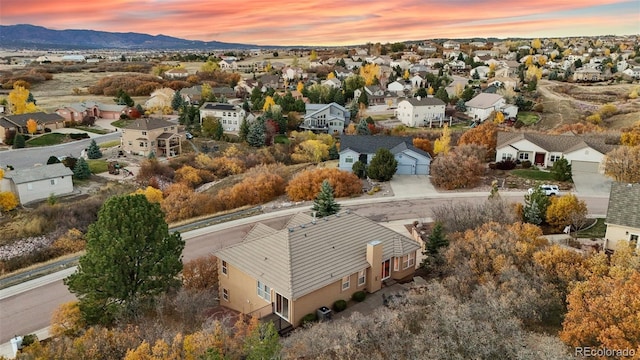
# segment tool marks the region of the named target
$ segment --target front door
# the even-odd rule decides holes
[[[381,274],[381,280],[385,280],[389,278],[390,277],[391,265],[391,259],[386,259],[388,260],[383,261],[382,265]]]
[[[545,155],[545,153],[536,153],[535,156],[535,164],[538,165],[544,165]]]
[[[279,316],[288,321],[289,319],[289,300],[285,297],[277,293],[276,294],[275,309],[275,313],[279,315]]]

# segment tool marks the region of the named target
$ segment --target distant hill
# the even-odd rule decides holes
[[[118,49],[141,50],[182,50],[186,49],[203,50],[213,50],[261,48],[279,48],[276,46],[260,46],[248,44],[228,43],[213,41],[200,41],[188,40],[162,35],[155,36],[141,33],[122,33],[87,30],[54,30],[39,26],[21,24],[19,25],[0,25],[0,47],[8,49],[57,49],[61,50],[82,49]]]

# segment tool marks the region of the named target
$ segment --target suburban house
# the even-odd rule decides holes
[[[526,132],[498,132],[497,136],[496,157],[496,162],[508,159],[523,161],[530,161],[537,166],[546,167],[552,167],[553,163],[563,157],[567,159],[572,166],[572,172],[603,173],[602,165],[605,155],[617,146],[606,144],[604,136],[585,136],[568,133],[560,135],[554,135]]]
[[[614,251],[620,248],[620,240],[628,241],[630,246],[640,251],[640,213],[637,209],[640,202],[640,183],[631,184],[627,183],[612,182],[607,213],[605,224],[607,225],[605,236],[604,251]]]
[[[573,77],[574,81],[602,81],[607,79],[601,71],[594,68],[581,68],[574,71]]]
[[[47,199],[52,195],[56,196],[69,194],[73,192],[73,183],[72,181],[73,171],[61,163],[37,166],[36,167],[7,171],[5,172],[4,177],[0,182],[0,190],[13,192],[21,204],[26,204],[35,201]]]
[[[189,72],[185,69],[183,68],[173,68],[164,72],[164,77],[170,79],[185,79],[189,76]]]
[[[356,291],[373,293],[381,289],[387,279],[399,280],[409,278],[414,274],[416,253],[421,247],[416,241],[347,210],[336,214],[321,218],[316,218],[303,213],[295,214],[281,230],[259,223],[248,232],[242,242],[215,252],[218,259],[219,287],[221,304],[236,311],[261,318],[276,316],[281,320],[278,329],[300,325],[302,317],[324,307],[331,308],[336,300],[349,300]]]
[[[186,104],[193,105],[199,105],[202,99],[202,85],[195,85],[188,88],[184,88],[180,90],[180,94],[183,100]]]
[[[64,126],[64,119],[56,113],[50,114],[42,112],[38,112],[34,113],[30,113],[14,115],[8,115],[0,116],[0,142],[4,142],[7,135],[18,133],[26,134],[28,132],[26,124],[29,119],[35,120],[38,125],[37,132],[42,132],[46,128],[51,130],[65,127]]]
[[[347,171],[352,171],[353,162],[360,161],[366,164],[370,163],[378,149],[385,148],[389,150],[394,156],[398,163],[396,174],[411,175],[428,175],[430,171],[431,156],[426,152],[413,146],[412,138],[408,137],[390,136],[352,135],[350,136],[341,136],[340,146],[339,169]]]
[[[241,106],[228,104],[229,103],[217,103],[205,102],[200,108],[200,123],[206,117],[214,117],[219,119],[225,131],[235,132],[238,131],[241,124],[246,115],[246,111]]]
[[[415,98],[410,98],[400,101],[396,110],[395,111],[395,115],[404,125],[412,127],[427,126],[431,126],[434,121],[440,123],[445,119],[445,110],[446,104],[440,99],[433,97],[427,97],[425,98],[417,97]]]
[[[122,114],[127,114],[129,109],[127,105],[105,104],[93,101],[84,101],[84,102],[69,104],[55,110],[55,113],[61,116],[66,121],[82,122],[85,117],[91,116],[97,118],[118,120]]]
[[[335,134],[342,134],[350,119],[350,113],[348,109],[334,102],[329,104],[305,104],[306,112],[300,128],[309,131],[327,133],[332,135]]]
[[[518,108],[514,105],[510,105],[506,104],[506,101],[503,96],[491,93],[481,93],[465,103],[467,110],[467,115],[473,119],[481,122],[485,120],[495,111],[503,112],[506,118],[515,117],[517,116]]]
[[[159,157],[171,157],[181,154],[181,137],[178,133],[178,125],[163,119],[153,118],[139,118],[122,130],[121,145],[123,150],[129,153],[143,156],[147,156],[152,153]]]
[[[223,59],[217,64],[219,65],[221,70],[226,71],[233,71],[237,70],[238,66],[236,61],[231,59]]]

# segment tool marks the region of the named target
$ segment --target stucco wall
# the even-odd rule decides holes
[[[607,229],[605,234],[606,244],[606,248],[614,251],[624,244],[618,241],[623,240],[629,241],[631,234],[640,235],[640,229],[627,227],[611,224],[607,224]],[[640,245],[640,241],[637,243]],[[640,246],[638,247],[640,250]]]
[[[72,176],[65,176],[56,178],[43,180],[20,184],[15,185],[19,196],[20,203],[25,204],[34,201],[47,199],[52,194],[57,196],[69,194],[73,192],[73,187]],[[51,183],[53,180],[54,184]]]

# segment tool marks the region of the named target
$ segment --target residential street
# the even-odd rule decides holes
[[[51,315],[57,306],[74,298],[61,280],[68,275],[68,271],[53,274],[46,280],[36,280],[6,289],[0,290],[0,343],[5,344],[16,334],[26,334],[48,327]],[[431,209],[440,204],[452,201],[461,201],[478,202],[486,199],[487,193],[442,193],[419,197],[415,199],[396,199],[392,198],[358,199],[341,201],[343,207],[351,209],[359,214],[379,222],[406,220],[406,224],[432,216]],[[183,237],[187,242],[183,255],[185,261],[209,254],[217,249],[239,242],[255,222],[260,221],[275,227],[283,227],[287,216],[309,208],[287,208],[289,209],[237,220],[183,233]],[[608,199],[603,197],[580,197],[587,202],[590,214],[602,216],[606,213]],[[522,201],[523,192],[502,193],[502,197],[515,201]]]

